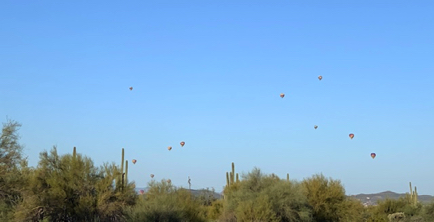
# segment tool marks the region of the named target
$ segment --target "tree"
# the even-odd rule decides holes
[[[22,151],[23,147],[18,143],[19,137],[18,131],[21,126],[17,121],[8,120],[7,123],[3,123],[2,131],[0,137],[0,220],[5,221],[10,220],[13,208],[21,201],[21,197],[20,193],[26,183],[26,172],[28,172],[27,161],[22,156]]]
[[[354,222],[362,220],[362,214],[363,212],[361,204],[347,198],[345,194],[345,190],[340,181],[326,178],[322,174],[318,175],[318,174],[306,179],[302,182],[305,194],[307,197],[309,203],[313,210],[313,216],[315,221],[322,222],[335,221],[333,222],[346,221],[354,221]]]
[[[150,221],[160,222],[181,221],[202,222],[206,221],[206,210],[205,206],[201,204],[201,200],[192,196],[189,190],[185,189],[178,189],[170,183],[165,180],[161,180],[161,182],[152,181],[148,183],[149,189],[145,194],[140,196],[139,200],[136,206],[130,208],[129,215],[129,221]]]
[[[224,202],[224,211],[220,221],[307,221],[311,221],[311,212],[306,198],[303,194],[301,184],[292,181],[282,180],[273,174],[271,175],[265,175],[261,173],[260,169],[255,168],[250,172],[242,176],[242,180],[230,186],[227,186],[224,191],[226,198]]]
[[[58,156],[56,146],[49,153],[45,151],[40,154],[40,160],[37,168],[29,179],[28,189],[24,190],[22,194],[24,198],[22,203],[18,205],[15,214],[15,221],[37,221],[45,219],[52,221],[92,221],[96,219],[103,221],[125,221],[125,216],[124,207],[129,206],[134,204],[137,195],[134,190],[134,184],[128,184],[123,190],[117,189],[113,182],[121,172],[115,164],[105,164],[99,168],[95,167],[92,160],[79,154],[74,156],[69,154],[61,156]]]

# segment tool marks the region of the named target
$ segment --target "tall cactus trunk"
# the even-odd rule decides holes
[[[235,175],[235,169],[234,162],[232,162],[232,168],[231,179],[231,183],[234,183],[235,181],[235,177],[234,179]]]
[[[121,181],[121,190],[123,190],[124,184],[124,148],[122,148],[122,152],[121,167],[121,179],[120,177]]]
[[[419,202],[418,201],[418,197],[417,188],[415,185],[415,203]]]
[[[287,181],[289,181],[289,173],[287,173]]]
[[[73,147],[73,158],[76,158],[76,147]]]
[[[226,173],[227,187],[229,187],[230,183],[229,177],[229,173],[227,171]]]
[[[129,184],[128,183],[128,160],[126,160],[125,163],[125,185]]]

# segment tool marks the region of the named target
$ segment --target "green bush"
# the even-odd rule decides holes
[[[221,217],[221,221],[305,221],[311,221],[311,212],[306,198],[303,194],[301,185],[295,182],[290,182],[280,179],[274,175],[263,175],[259,169],[255,168],[252,172],[242,176],[242,180],[225,188],[224,193],[225,197],[223,213]]]
[[[364,221],[363,214],[364,209],[361,203],[352,199],[347,198],[345,194],[345,190],[340,181],[326,178],[321,174],[319,175],[315,175],[302,181],[302,184],[304,188],[304,192],[308,200],[310,206],[312,207],[314,220],[319,222],[328,221],[338,222],[341,221],[345,222],[350,221],[355,222],[360,221]]]
[[[124,206],[134,205],[137,194],[135,193],[133,184],[129,184],[121,191],[118,186],[112,183],[119,177],[120,172],[114,164],[106,164],[99,168],[95,167],[91,159],[78,154],[74,157],[71,155],[58,156],[56,148],[53,148],[50,153],[44,152],[40,153],[40,161],[37,167],[29,177],[28,187],[22,191],[23,200],[17,207],[14,215],[16,221],[36,221],[46,219],[53,221],[90,221],[94,220],[109,221],[124,221]]]
[[[202,205],[200,200],[192,195],[189,190],[183,189],[178,189],[171,184],[166,182],[165,179],[160,182],[151,181],[148,185],[150,190],[143,195],[141,195],[136,205],[130,208],[128,217],[129,221],[138,221],[173,222],[171,221],[199,222],[206,221],[206,208]]]

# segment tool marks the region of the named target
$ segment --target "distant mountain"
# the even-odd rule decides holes
[[[385,192],[370,194],[361,194],[348,196],[359,200],[366,206],[372,205],[376,205],[378,200],[383,200],[387,198],[392,199],[398,199],[401,197],[405,197],[406,194],[394,193],[396,192],[389,191],[385,191]],[[418,200],[422,203],[429,203],[433,201],[434,201],[434,196],[428,195],[418,195]],[[205,192],[212,192],[211,190],[201,189],[197,190],[193,189],[191,189],[192,194],[196,196],[198,196],[204,193]],[[219,199],[223,197],[221,193],[213,192],[214,198]],[[145,190],[143,191],[147,192],[149,188],[147,187],[145,188],[135,188],[136,192],[140,193],[140,190]],[[182,188],[180,189],[184,189],[186,188]]]
[[[197,190],[193,189],[191,189],[191,193],[196,196],[200,196],[201,194],[205,194],[207,192],[212,193],[214,197],[214,198],[218,199],[222,198],[222,194],[215,192],[211,191],[213,190],[201,189]],[[149,189],[149,187],[145,187],[147,188],[135,188],[136,192],[138,193],[141,191],[139,190],[144,190],[144,192],[147,192]],[[179,188],[182,189],[186,189],[184,188]],[[188,190],[187,188],[186,190]]]
[[[387,198],[392,199],[398,199],[401,197],[405,197],[406,194],[401,194],[390,191],[386,191],[384,192],[372,194],[361,194],[348,196],[360,200],[365,206],[372,205],[376,205],[378,200],[383,200]],[[428,203],[434,200],[434,196],[428,195],[418,195],[418,200],[422,203]]]

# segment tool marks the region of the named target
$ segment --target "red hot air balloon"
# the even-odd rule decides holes
[[[132,162],[134,164],[136,164],[137,160],[135,159],[133,159]]]
[[[319,127],[316,125],[315,124],[314,129],[317,129]]]
[[[133,90],[133,87],[128,88],[131,90],[129,91]]]
[[[185,144],[185,142],[183,141],[179,143],[181,144],[180,145],[183,147]]]
[[[354,138],[354,134],[352,133],[350,134],[349,135],[350,139],[353,139]]]
[[[154,178],[154,174],[150,174],[150,177],[153,178]]]
[[[282,98],[284,98],[285,94],[283,93],[281,93],[280,96]]]
[[[172,148],[170,145],[168,148],[169,152]]]
[[[319,78],[317,79],[322,80],[322,76],[321,75],[317,77]]]
[[[139,191],[142,196],[144,194],[144,190],[141,190]]]
[[[375,153],[371,153],[371,157],[374,159],[376,156],[376,154]]]

